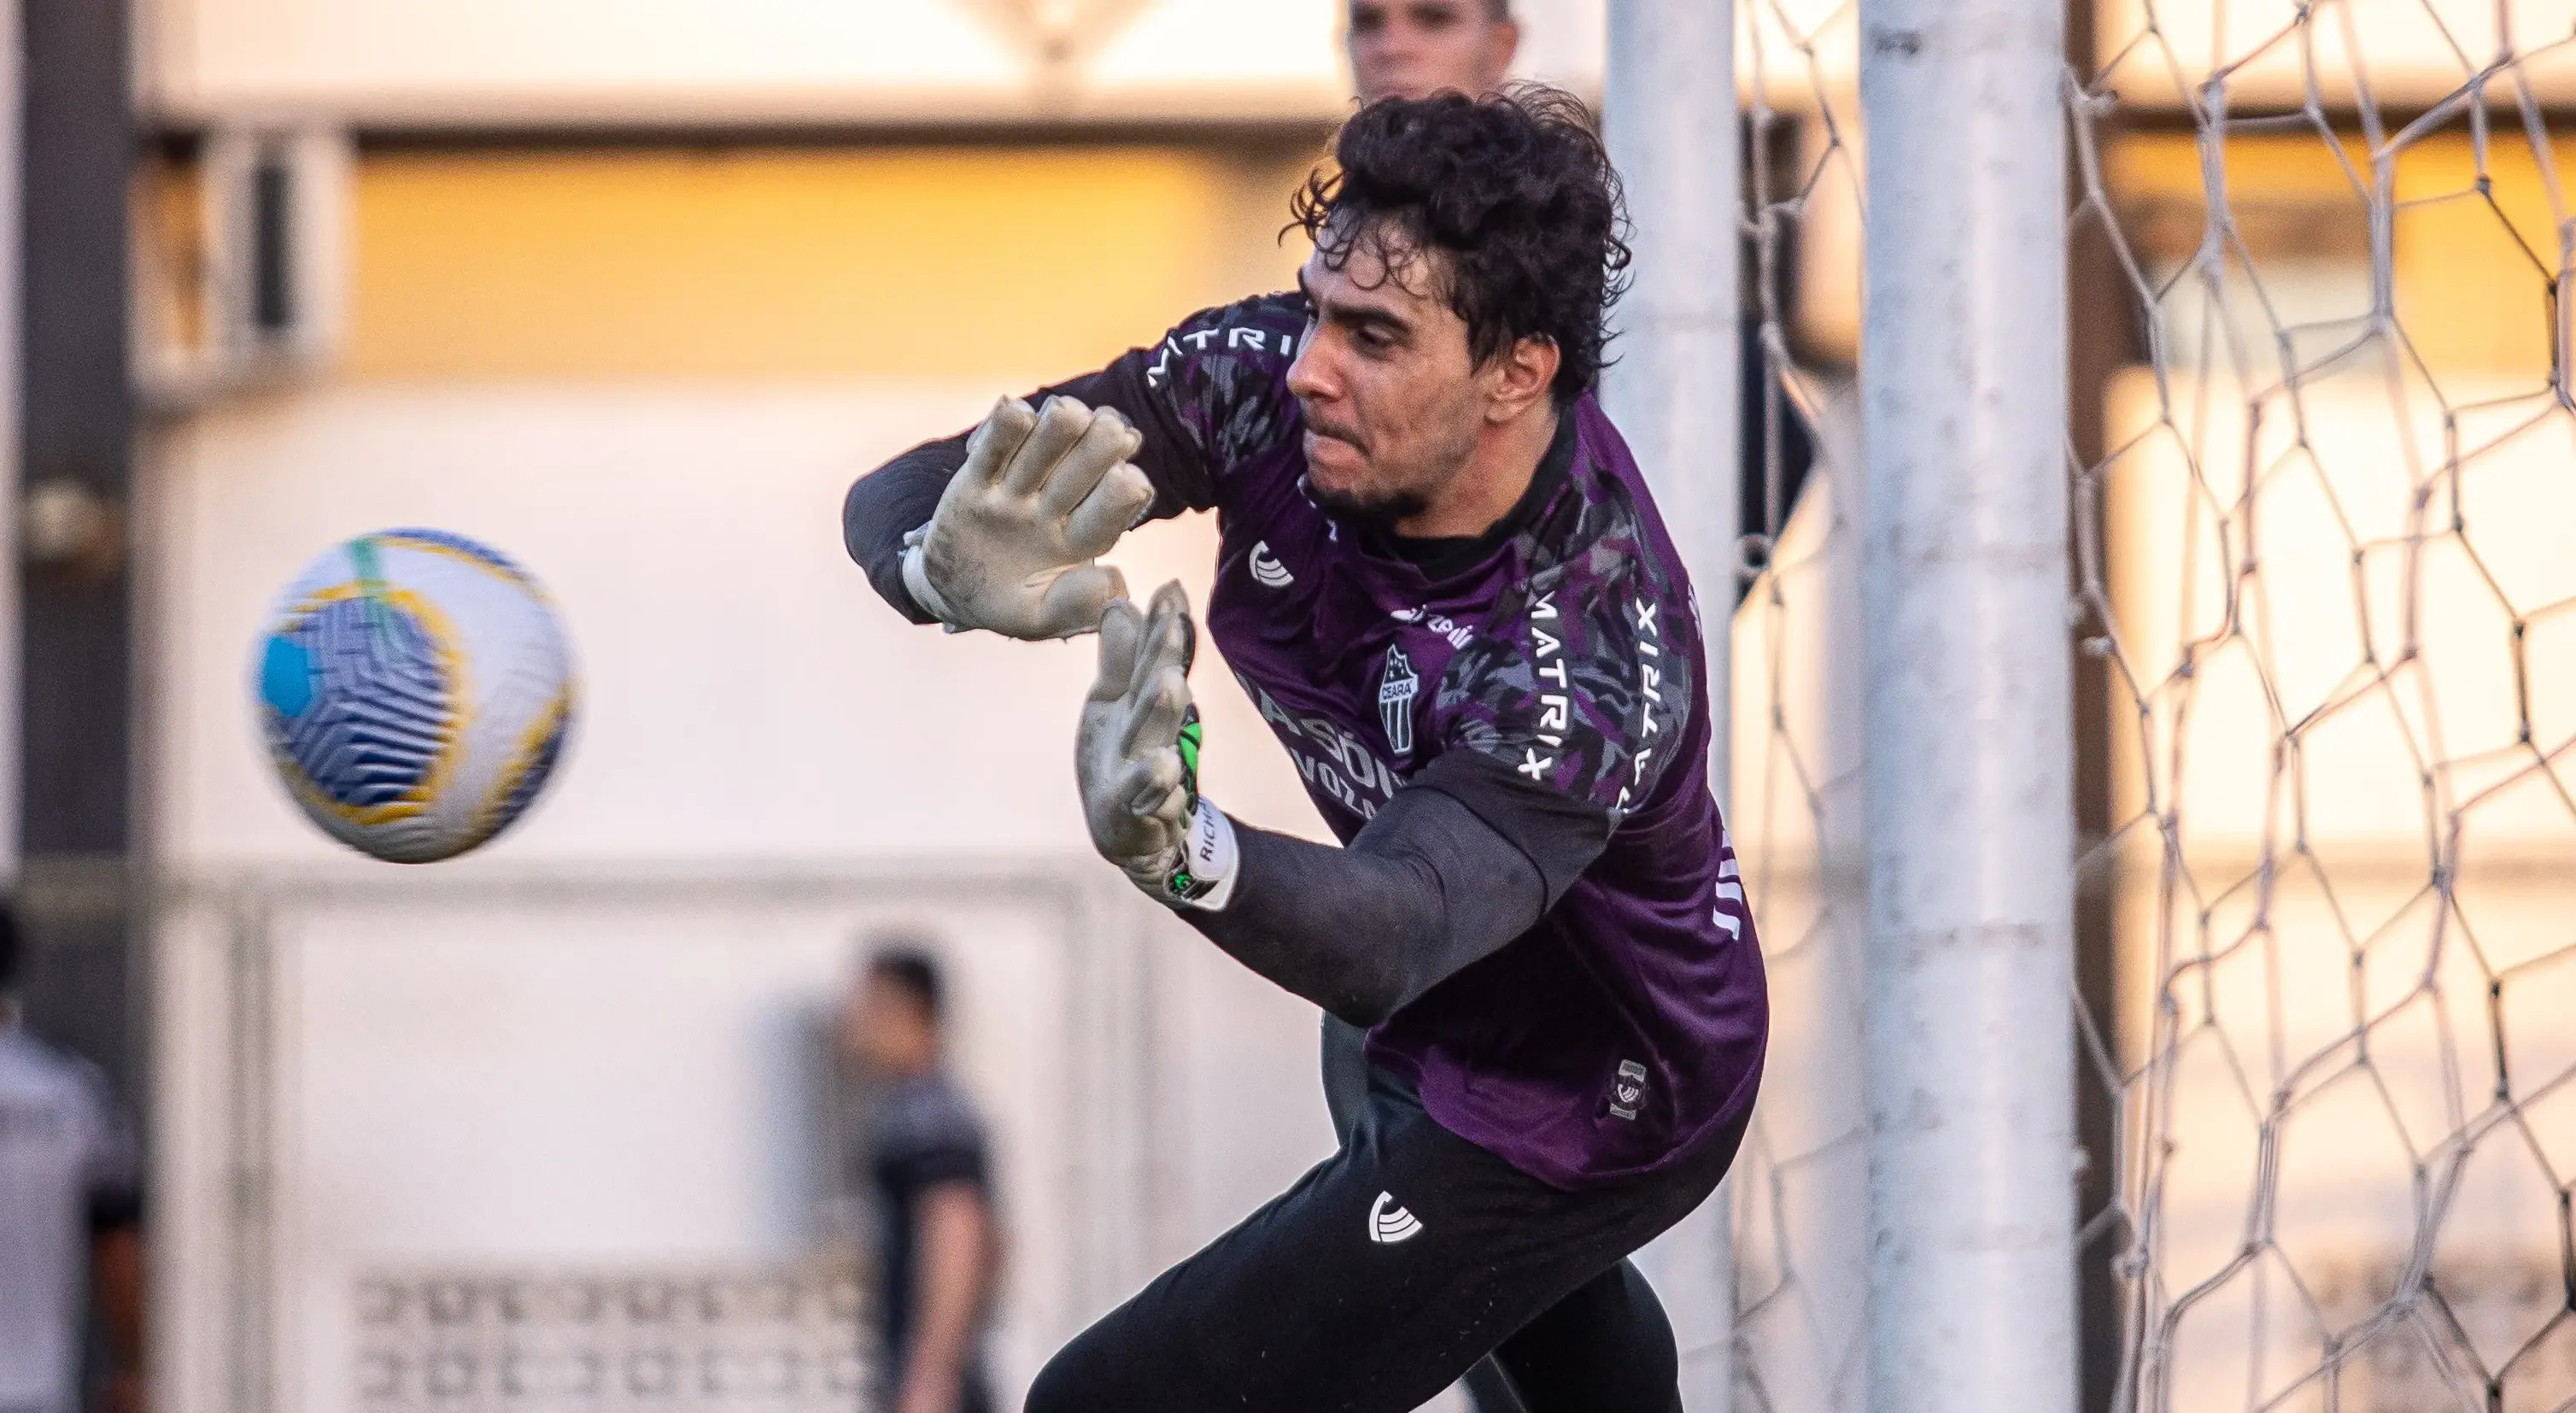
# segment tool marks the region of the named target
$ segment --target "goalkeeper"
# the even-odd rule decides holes
[[[1636,464],[1592,396],[1625,257],[1615,176],[1578,103],[1527,88],[1500,98],[1387,99],[1360,110],[1295,205],[1314,247],[1298,291],[1196,314],[1160,342],[1025,402],[1005,399],[973,434],[923,445],[856,483],[844,508],[847,545],[882,595],[912,619],[1039,640],[1099,630],[1099,675],[1081,711],[1076,775],[1095,846],[1143,889],[1257,974],[1321,1006],[1363,1061],[1331,1096],[1344,1145],[1285,1193],[1076,1338],[1036,1379],[1031,1412],[1411,1410],[1491,1351],[1534,1413],[1678,1410],[1675,1338],[1628,1255],[1700,1204],[1730,1165],[1753,1105],[1767,1027],[1760,954],[1705,769],[1712,731],[1700,626],[1690,587]],[[1099,557],[1140,518],[1216,509],[1221,543],[1207,626],[1345,847],[1321,846],[1235,822],[1194,787],[1200,741],[1188,685],[1195,630],[1177,585],[1139,612]]]

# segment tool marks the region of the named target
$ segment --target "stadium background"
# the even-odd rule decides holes
[[[26,884],[43,946],[34,1011],[125,1074],[152,1117],[159,1396],[183,1413],[414,1406],[435,1376],[487,1378],[506,1283],[696,1300],[692,1339],[722,1354],[761,1279],[829,1284],[807,1260],[832,1229],[818,1024],[863,925],[923,921],[952,941],[963,1001],[962,1065],[995,1115],[1015,1257],[1001,1350],[1014,1382],[1090,1314],[1269,1194],[1330,1143],[1312,1076],[1312,1015],[1214,957],[1090,868],[1062,770],[1085,655],[907,631],[841,559],[833,512],[848,477],[918,437],[969,422],[996,392],[1097,363],[1192,308],[1284,281],[1283,198],[1346,107],[1331,0],[939,0],[877,4],[146,0],[131,11],[85,2],[30,14],[28,485],[86,485],[127,534],[122,564],[40,563],[27,584]],[[1773,40],[1760,88],[1782,116],[1754,166],[1810,198],[1773,227],[1786,352],[1823,451],[1738,638],[1735,821],[1763,885],[1782,1026],[1757,1152],[1799,1174],[1753,1194],[1749,1276],[1796,1287],[1745,1327],[1779,1407],[1857,1407],[1859,1166],[1851,1069],[1856,763],[1850,375],[1860,318],[1853,8],[1788,0],[1745,9]],[[459,528],[520,556],[560,598],[585,677],[583,717],[556,789],[500,847],[432,874],[389,875],[340,854],[300,824],[251,746],[246,645],[271,592],[322,543],[404,521]],[[2493,208],[2409,207],[2393,231],[2394,305],[2419,353],[2455,388],[2521,387],[2550,368],[2544,294],[2497,232],[2557,251],[2536,169],[2500,152]],[[2239,222],[2275,296],[2323,316],[2368,300],[2372,272],[2340,176],[2317,143],[2233,143]],[[2402,917],[2423,868],[2421,794],[2366,727],[2309,742],[2310,776],[2349,787],[2319,819],[2363,923]],[[86,63],[131,77],[114,241],[49,240],[44,89],[82,71],[44,62],[84,22]],[[2147,663],[2181,652],[2198,564],[2150,453],[2104,484],[2110,587]],[[2169,271],[2201,240],[2206,155],[2190,125],[2134,86],[2102,172],[2142,258]],[[2507,952],[2562,944],[2576,814],[2539,794],[2485,818],[2475,905]],[[2076,291],[2075,453],[2089,464],[2153,417],[2155,370],[2096,253]],[[2489,645],[2445,675],[2454,720],[2523,708],[2555,742],[2576,694],[2568,619],[2536,627],[2519,687],[2481,607],[2434,596],[2432,639]],[[2263,825],[2267,709],[2245,683],[2211,694],[2190,771],[2192,847],[2244,854]],[[2386,1210],[2336,1187],[2337,1173],[2403,1164],[2369,1114],[2303,1129],[2297,1192],[2366,1288],[2392,1257]],[[132,405],[65,434],[38,367],[53,288],[89,288],[91,324],[113,314]],[[1211,792],[1263,824],[1315,828],[1292,773],[1219,674],[1207,673]],[[2488,1271],[2472,1321],[2514,1328],[2555,1225],[2524,1178],[2499,1170],[2463,1260]],[[2144,1006],[2155,865],[2096,871],[2080,923],[2096,1000]],[[2288,536],[2269,581],[2275,637],[2333,643],[2351,591],[2332,544]],[[291,172],[296,308],[263,325],[241,222],[262,164]],[[1603,5],[1523,1],[1525,71],[1598,92]],[[2380,387],[2314,389],[2328,459],[2367,482],[2403,473]],[[2144,795],[2112,712],[2095,696],[2080,727],[2087,830],[2132,819]],[[2530,449],[2500,534],[2543,559],[2576,518],[2563,452]],[[2404,4],[2352,7],[2384,98],[2446,91]],[[1180,523],[1121,550],[1131,582],[1205,579],[1208,527]],[[2410,150],[2399,192],[2451,193],[2474,176],[2469,142],[2442,136]],[[2215,1134],[2206,1225],[2218,1251],[2248,1146]],[[2079,21],[2109,55],[2144,12],[2107,0]],[[2178,53],[2238,43],[2165,17]],[[105,460],[48,459],[86,434]]]
[[[710,1282],[779,1275],[828,1304],[803,1259],[835,1229],[822,1020],[866,926],[926,923],[954,949],[963,1067],[994,1120],[1013,1270],[997,1336],[1004,1383],[1016,1386],[1073,1328],[1328,1151],[1310,1015],[1098,883],[1063,776],[1088,651],[922,635],[885,613],[838,549],[837,502],[850,477],[915,440],[972,422],[995,395],[1102,362],[1196,308],[1288,282],[1285,199],[1347,106],[1336,6],[1325,1],[855,5],[492,5],[479,10],[163,0],[135,11],[135,72],[146,151],[135,181],[136,557],[144,683],[134,748],[156,913],[148,926],[162,1314],[157,1383],[173,1410],[397,1406],[446,1381],[492,1392],[495,1281],[593,1281],[615,1303],[664,1281],[686,1307]],[[286,805],[253,749],[241,646],[288,564],[341,536],[395,521],[465,527],[534,566],[561,603],[584,679],[575,746],[546,802],[497,850],[433,874],[388,876],[323,844]],[[291,163],[311,331],[241,340],[241,164]],[[1290,768],[1222,677],[1209,672],[1212,789],[1263,821],[1320,831]],[[1529,71],[1598,90],[1599,5],[1530,8]],[[1162,526],[1121,553],[1132,582],[1206,581],[1212,526]],[[684,1391],[727,1321],[698,1314],[700,1328],[644,1330],[679,1357]],[[746,1365],[727,1402],[764,1386]]]

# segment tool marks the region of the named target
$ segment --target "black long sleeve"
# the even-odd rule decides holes
[[[1413,785],[1399,791],[1345,849],[1322,845],[1236,823],[1239,877],[1229,905],[1220,912],[1181,911],[1185,920],[1248,968],[1353,1025],[1373,1026],[1460,970],[1492,954],[1531,928],[1605,847],[1610,830],[1606,817],[1553,793],[1522,788],[1482,756],[1454,752],[1435,761]]]
[[[1114,408],[1144,435],[1135,460],[1157,495],[1145,518],[1156,519],[1215,505],[1218,480],[1234,462],[1288,434],[1294,425],[1292,400],[1268,377],[1253,376],[1253,363],[1291,348],[1307,317],[1302,295],[1276,295],[1200,312],[1176,327],[1153,347],[1133,349],[1103,368],[1039,389],[1028,398],[1036,406],[1052,395],[1070,396],[1093,408]],[[844,544],[883,598],[917,624],[932,622],[901,582],[902,537],[928,521],[950,479],[964,463],[970,432],[917,445],[855,483],[844,500]]]
[[[844,500],[843,521],[845,547],[882,598],[917,625],[937,621],[916,602],[902,579],[903,536],[929,520],[951,478],[964,463],[969,435],[962,433],[913,448],[853,483]]]

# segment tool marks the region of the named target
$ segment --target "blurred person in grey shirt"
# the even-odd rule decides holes
[[[906,941],[876,943],[846,1002],[839,1030],[844,1051],[879,1088],[873,1110],[850,1158],[853,1179],[874,1186],[880,1227],[878,1311],[886,1369],[885,1407],[893,1413],[989,1413],[994,1408],[981,1348],[998,1285],[1001,1251],[984,1124],[944,1069],[942,973],[926,949]]]
[[[0,1413],[74,1413],[82,1367],[85,1290],[100,1316],[112,1360],[101,1400],[105,1413],[142,1413],[142,1306],[139,1157],[135,1134],[110,1101],[104,1077],[94,1067],[43,1044],[21,1026],[14,989],[21,948],[13,910],[0,898]]]

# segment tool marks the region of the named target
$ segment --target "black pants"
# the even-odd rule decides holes
[[[1671,1328],[1650,1289],[1624,1257],[1698,1206],[1731,1162],[1742,1128],[1708,1142],[1688,1163],[1650,1180],[1576,1194],[1547,1186],[1439,1127],[1391,1077],[1369,1068],[1365,1095],[1336,1094],[1336,1123],[1349,1114],[1342,1149],[1277,1198],[1076,1338],[1037,1376],[1027,1413],[1411,1413],[1491,1352],[1530,1413],[1678,1413],[1677,1356]]]

